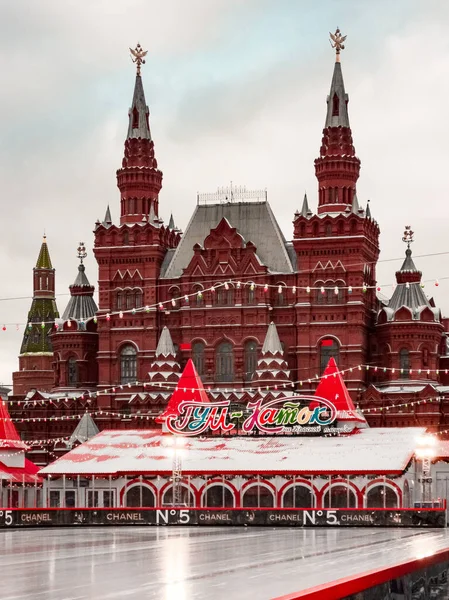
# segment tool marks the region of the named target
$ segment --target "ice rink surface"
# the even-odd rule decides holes
[[[249,528],[125,527],[115,528],[102,528],[11,530],[0,530],[0,565],[2,581],[0,596],[2,600],[144,600],[149,599],[174,600],[237,600],[268,599],[378,567],[390,565],[411,558],[424,557],[449,546],[449,534],[447,530],[352,528],[339,529]]]

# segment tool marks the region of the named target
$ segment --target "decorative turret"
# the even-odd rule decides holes
[[[162,382],[169,383],[177,383],[179,379],[181,370],[176,358],[176,351],[170,333],[169,329],[165,326],[162,331],[155,353],[155,359],[151,365],[149,373],[148,372],[149,378],[152,383]]]
[[[121,193],[121,212],[120,223],[142,223],[142,215],[148,215],[152,207],[156,216],[158,215],[158,196],[162,186],[162,173],[158,168],[154,152],[154,145],[151,135],[149,120],[149,110],[146,104],[140,69],[147,52],[138,44],[135,49],[131,50],[133,61],[137,66],[137,71],[133,98],[131,107],[129,111],[129,122],[122,168],[117,171],[117,184]]]
[[[55,319],[59,318],[55,297],[55,270],[52,265],[45,234],[36,264],[33,270],[33,298],[27,321],[19,356],[19,371],[13,374],[13,395],[22,395],[34,388],[39,388],[45,391],[52,388],[54,380],[54,374],[52,369],[53,349],[50,335],[54,327]]]
[[[52,347],[49,335],[54,325],[55,319],[59,317],[55,297],[55,270],[52,266],[45,234],[43,240],[35,268],[33,270],[33,299],[31,308],[28,314],[28,321],[21,348],[21,354],[34,353],[52,353]]]
[[[290,378],[290,372],[286,361],[284,357],[284,352],[278,334],[276,326],[272,321],[268,328],[264,343],[261,351],[261,355],[258,361],[257,368],[253,377],[253,382],[254,386],[267,387],[272,389],[277,387],[292,386]]]
[[[339,52],[344,48],[343,42],[347,36],[342,36],[338,27],[335,34],[330,34],[336,53],[336,59],[330,92],[327,98],[327,111],[320,153],[320,157],[315,160],[315,170],[319,185],[319,191],[318,214],[335,213],[344,212],[346,208],[351,209],[355,192],[360,169],[360,161],[355,155],[348,113],[348,96],[345,91]]]
[[[396,273],[396,277],[397,285],[389,302],[387,307],[380,310],[378,322],[395,320],[398,312],[400,310],[399,320],[403,321],[406,314],[411,320],[421,320],[423,311],[425,310],[423,315],[426,320],[440,321],[440,313],[439,309],[435,308],[426,296],[421,285],[422,273],[416,267],[412,258],[412,251],[410,247],[414,240],[413,238],[414,234],[410,226],[406,226],[402,240],[407,244],[406,255],[405,259],[400,269]],[[402,309],[407,309],[405,314]]]
[[[69,287],[70,291],[71,297],[62,317],[64,321],[72,319],[79,322],[83,322],[95,316],[98,309],[93,296],[95,288],[89,282],[85,273],[85,268],[83,261],[87,254],[85,250],[84,242],[80,242],[78,249],[78,258],[80,262],[78,269],[78,274],[73,284]]]

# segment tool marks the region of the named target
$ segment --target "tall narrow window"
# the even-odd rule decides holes
[[[336,93],[335,92],[332,101],[332,116],[339,116],[339,99]]]
[[[320,369],[321,373],[323,373],[330,359],[334,358],[338,365],[339,355],[339,347],[336,341],[332,339],[325,339],[321,341],[320,354]]]
[[[216,348],[216,380],[222,382],[230,382],[234,380],[234,371],[233,348],[232,344],[227,342],[223,342]]]
[[[195,342],[192,347],[192,358],[196,369],[199,375],[203,376],[205,372],[205,363],[204,356],[205,344],[201,342]]]
[[[139,115],[138,111],[136,107],[134,107],[132,113],[132,128],[134,129],[139,127]]]
[[[245,370],[244,377],[246,381],[251,380],[255,371],[257,367],[257,343],[253,340],[249,340],[251,341],[246,342],[244,350],[244,358]]]
[[[126,229],[123,234],[123,245],[129,245],[129,233]]]
[[[120,291],[118,291],[116,297],[116,306],[118,310],[121,310],[123,306],[122,303],[122,292]]]
[[[77,362],[75,357],[71,357],[68,361],[67,366],[67,384],[70,385],[76,385],[78,382],[78,367]]]
[[[142,291],[140,290],[136,290],[135,293],[135,308],[139,308],[142,307]]]
[[[123,347],[120,353],[120,380],[122,384],[125,383],[135,382],[137,378],[137,353],[135,347],[131,345],[128,345]]]
[[[408,349],[402,348],[399,353],[399,357],[400,377],[407,379],[409,378],[410,366],[410,354]]]
[[[428,367],[429,363],[429,352],[427,348],[424,348],[422,352],[422,361],[423,367]]]
[[[255,304],[255,287],[252,285],[254,284],[250,284],[247,289],[247,302],[250,306],[251,305]]]

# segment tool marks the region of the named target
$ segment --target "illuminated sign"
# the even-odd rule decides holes
[[[323,398],[315,396],[293,396],[293,397],[277,399],[264,403],[263,399],[248,403],[245,408],[249,413],[241,424],[240,428],[242,432],[250,434],[256,431],[266,434],[279,433],[319,433],[336,421],[337,413],[335,406],[329,401]],[[243,411],[231,411],[231,400],[207,403],[186,400],[179,403],[179,413],[175,415],[168,415],[166,421],[167,428],[172,433],[187,436],[201,435],[207,431],[225,433],[230,433],[238,427],[232,420],[243,419]],[[305,402],[314,404],[314,408],[310,408]]]

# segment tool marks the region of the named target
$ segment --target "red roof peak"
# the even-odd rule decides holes
[[[169,415],[175,415],[179,414],[179,406],[182,401],[188,400],[205,403],[209,403],[210,401],[205,391],[200,377],[197,372],[192,359],[189,359],[174,391],[163,414],[159,415],[156,419],[156,422],[163,423]]]
[[[333,357],[331,357],[324,371],[315,393],[315,396],[324,398],[333,403],[337,411],[339,420],[345,420],[365,422],[365,419],[356,410],[335,360]],[[313,408],[319,404],[312,402],[310,407]]]
[[[0,448],[20,448],[27,449],[26,444],[21,440],[16,428],[11,419],[6,405],[0,397]]]

